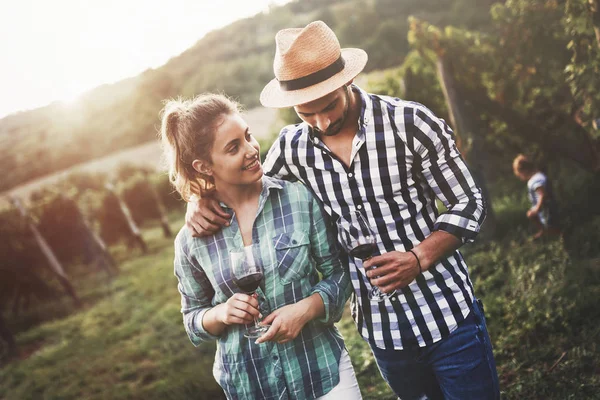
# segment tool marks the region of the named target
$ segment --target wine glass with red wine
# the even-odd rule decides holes
[[[245,247],[243,251],[235,251],[230,253],[230,262],[233,282],[240,290],[249,295],[253,295],[263,280],[263,272],[258,251],[253,245]],[[259,325],[259,321],[255,318],[253,326],[247,326],[244,336],[248,338],[258,338],[269,329],[269,325]]]
[[[360,259],[364,262],[372,257],[377,247],[374,233],[363,216],[360,211],[354,211],[350,213],[342,215],[337,221],[338,237],[341,244],[352,257]],[[395,291],[391,293],[387,294],[381,291],[378,287],[373,286],[369,292],[369,299],[376,302],[381,302],[395,295]]]

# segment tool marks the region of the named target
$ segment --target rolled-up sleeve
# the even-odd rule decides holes
[[[318,293],[323,300],[325,308],[325,316],[317,321],[327,324],[333,324],[341,319],[346,301],[350,296],[352,292],[352,287],[348,269],[342,265],[334,236],[328,229],[324,219],[324,214],[318,202],[309,193],[310,197],[311,221],[310,241],[311,253],[316,263],[316,267],[322,276],[322,280],[313,287],[311,294]]]
[[[195,347],[205,341],[209,341],[216,340],[218,337],[211,334],[205,330],[202,324],[202,319],[205,312],[212,308],[212,302],[215,292],[201,267],[189,256],[188,242],[183,231],[181,231],[175,240],[175,248],[174,273],[178,280],[178,290],[181,296],[181,311],[183,315],[183,321],[185,329],[192,343]]]
[[[478,234],[486,216],[486,209],[482,192],[475,182],[456,146],[452,130],[443,120],[436,117],[424,107],[414,107],[413,122],[414,120],[413,139],[415,161],[419,162],[421,173],[438,199],[443,203],[447,211],[439,215],[434,224],[434,230],[440,230],[453,234],[464,243],[472,242]]]
[[[263,169],[268,176],[280,179],[290,180],[291,181],[295,180],[295,176],[292,175],[289,170],[285,158],[285,146],[286,134],[290,128],[286,127],[281,130],[279,135],[270,148],[265,158],[263,165]]]

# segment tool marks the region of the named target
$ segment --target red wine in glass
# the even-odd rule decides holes
[[[363,216],[359,211],[355,211],[348,214],[343,215],[337,220],[338,234],[338,238],[341,244],[348,252],[353,257],[365,261],[371,258],[377,247],[375,240],[375,236],[372,230]],[[388,294],[381,292],[378,287],[373,286],[369,292],[369,299],[375,302],[381,302],[395,295],[395,291]],[[369,269],[376,269],[374,267]]]
[[[247,247],[244,251],[234,251],[230,253],[230,260],[232,279],[235,285],[246,294],[253,295],[259,286],[263,279],[263,273],[259,255],[260,254],[258,246],[252,245]],[[255,318],[253,326],[247,326],[244,336],[248,338],[258,338],[268,330],[269,325],[260,325],[258,319]]]
[[[239,279],[233,278],[234,284],[244,292],[248,294],[254,293],[259,286],[263,278],[263,272],[258,272],[256,273],[252,273],[248,275],[244,276]]]
[[[349,253],[352,257],[360,259],[364,261],[372,257],[373,254],[376,248],[376,245],[371,243],[367,243],[369,244],[361,244],[356,247],[353,248]]]

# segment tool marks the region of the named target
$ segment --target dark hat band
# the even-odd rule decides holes
[[[325,68],[303,77],[291,80],[279,81],[280,88],[284,91],[291,91],[303,89],[322,82],[330,78],[344,69],[345,65],[345,62],[340,53],[340,57],[334,62]]]

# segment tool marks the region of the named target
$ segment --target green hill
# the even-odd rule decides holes
[[[484,29],[489,20],[490,1],[462,0],[458,1],[440,0],[298,0],[246,19],[237,21],[224,28],[209,33],[188,50],[156,69],[150,69],[139,75],[113,84],[101,86],[85,93],[74,105],[55,103],[38,109],[16,113],[0,120],[0,169],[11,173],[5,175],[0,183],[0,192],[38,177],[135,145],[155,139],[162,99],[178,96],[190,96],[207,91],[218,91],[236,97],[248,108],[257,106],[259,92],[272,76],[272,60],[274,52],[274,35],[281,28],[303,26],[312,20],[323,19],[337,32],[343,47],[361,47],[369,53],[367,71],[399,65],[408,51],[407,33],[409,16],[413,15],[435,24],[459,26],[474,29]]]

